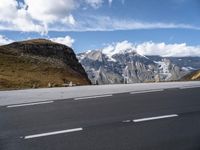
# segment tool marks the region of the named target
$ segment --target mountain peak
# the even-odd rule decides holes
[[[134,48],[123,47],[123,49],[116,46],[114,47],[108,47],[105,49],[97,51],[91,51],[78,55],[79,60],[82,64],[88,74],[88,76],[93,83],[103,84],[124,83],[150,82],[178,80],[188,72],[183,70],[178,66],[172,63],[171,60],[160,57],[162,60],[156,61],[152,58],[147,57],[139,54],[135,52]]]
[[[40,38],[36,39],[32,39],[23,41],[13,42],[15,43],[28,44],[54,44],[56,43],[51,41],[51,40]],[[11,44],[13,44],[12,42]],[[58,43],[57,42],[57,44],[58,44]],[[10,44],[9,43],[9,45],[10,45]]]

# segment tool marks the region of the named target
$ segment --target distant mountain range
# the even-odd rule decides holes
[[[135,83],[146,82],[174,81],[179,80],[199,80],[199,72],[195,70],[200,69],[200,57],[172,57],[150,56],[144,56],[139,54],[134,50],[130,49],[114,50],[110,51],[98,50],[89,51],[75,55],[73,51],[70,47],[47,40],[43,39],[35,39],[26,41],[16,42],[6,45],[0,47],[0,89],[15,88],[27,88],[48,87],[63,86],[70,83],[78,85],[103,84]]]
[[[71,82],[77,85],[85,85],[91,84],[84,69],[77,59],[75,54],[71,48],[61,44],[55,43],[49,40],[39,39],[34,39],[36,40],[31,40],[19,42],[15,42],[8,45],[0,46],[0,89],[13,88],[23,88],[40,87],[59,86],[63,86],[63,84],[67,84]]]
[[[130,83],[151,82],[168,81],[174,81],[179,80],[186,75],[191,72],[195,70],[200,69],[200,57],[172,57],[150,56],[144,56],[139,54],[135,51],[131,49],[121,49],[123,50],[111,51],[96,50],[84,52],[77,55],[80,63],[82,64],[86,71],[90,80],[91,80],[93,84],[107,84]]]

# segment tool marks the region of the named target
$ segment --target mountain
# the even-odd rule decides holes
[[[75,54],[71,48],[61,44],[55,43],[49,40],[41,39],[35,39],[31,40],[19,42],[15,42],[4,46],[0,46],[0,88],[25,88],[36,87],[59,86],[63,86],[63,84],[71,82],[75,84],[80,85],[91,84],[84,69],[77,59]]]
[[[193,71],[191,70],[196,70],[200,69],[200,57],[193,57],[190,56],[186,57],[164,57],[170,60],[173,64],[175,64],[180,67],[184,69],[187,69]],[[160,56],[149,56],[147,57],[155,61],[160,61],[164,58]]]
[[[85,69],[89,77],[93,84],[108,84],[129,83],[148,82],[171,81],[179,80],[188,73],[190,72],[193,66],[189,64],[185,67],[175,63],[172,63],[176,60],[169,58],[165,58],[158,56],[144,56],[139,54],[132,49],[125,49],[119,50],[113,50],[112,51],[106,50],[96,50],[84,52],[77,55],[79,61]]]
[[[197,71],[194,71],[188,74],[181,79],[183,80],[200,80],[200,70],[195,70]]]

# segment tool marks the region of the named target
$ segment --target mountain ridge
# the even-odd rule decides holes
[[[88,51],[81,53],[77,54],[79,61],[85,69],[89,77],[93,84],[104,84],[127,83],[150,82],[169,81],[175,81],[179,80],[188,73],[196,69],[191,66],[187,66],[191,61],[194,62],[198,59],[192,60],[183,60],[179,57],[175,58],[156,56],[144,56],[139,54],[133,49],[129,49],[127,50],[119,50],[118,53],[113,52],[109,55],[109,51],[106,52],[102,50]],[[200,57],[198,58],[199,62],[193,66],[197,67],[198,67],[200,63]],[[179,64],[185,64],[186,66],[182,66]]]

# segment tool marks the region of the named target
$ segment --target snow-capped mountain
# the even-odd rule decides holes
[[[164,57],[170,60],[173,64],[175,64],[183,69],[190,70],[196,70],[200,69],[200,57],[193,57],[190,56],[186,57]],[[155,61],[160,61],[164,58],[160,56],[149,56],[147,57]]]
[[[138,54],[134,49],[111,49],[107,48],[109,49],[88,51],[84,53],[81,53],[77,55],[79,62],[83,65],[89,77],[93,84],[107,84],[128,83],[149,82],[170,81],[179,79],[191,71],[189,68],[177,65],[173,63],[169,58],[165,58],[152,56],[149,57]]]

